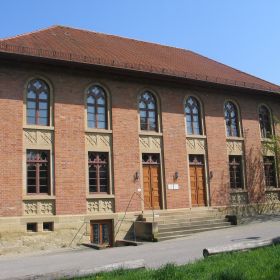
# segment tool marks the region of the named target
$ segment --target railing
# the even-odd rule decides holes
[[[140,198],[140,200],[144,202],[144,199],[135,191],[134,191],[130,198],[130,199],[128,203],[123,217],[119,224],[118,228],[116,231],[115,229],[114,240],[115,238],[119,232],[121,226],[125,218],[127,213],[132,200],[135,195],[139,198]],[[136,242],[135,225],[135,220],[133,223],[134,239],[135,243]],[[153,221],[154,223],[155,215],[153,205],[149,205],[151,206],[152,213],[153,215]],[[143,211],[142,212],[143,214]],[[116,226],[117,228],[117,225]]]
[[[71,247],[71,246],[78,235],[82,229],[85,224],[86,226],[89,222],[84,221],[78,230],[73,238],[69,244],[68,248],[69,247]],[[83,237],[84,233],[83,233],[80,239]],[[87,228],[87,226],[85,230],[86,232]]]

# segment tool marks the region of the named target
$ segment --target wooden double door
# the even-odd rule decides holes
[[[190,155],[189,158],[190,181],[191,187],[191,192],[192,206],[206,206],[206,195],[205,180],[205,176],[204,159],[202,155]]]
[[[142,157],[143,170],[144,204],[144,208],[147,209],[160,209],[161,207],[161,187],[160,164],[160,159],[159,154],[143,154]]]

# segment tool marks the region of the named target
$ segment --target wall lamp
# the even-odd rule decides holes
[[[139,181],[140,175],[139,171],[136,171],[134,175],[134,181]]]
[[[179,174],[178,171],[175,171],[174,176],[173,177],[175,181],[179,178]]]
[[[209,179],[211,180],[213,177],[213,171],[210,171],[209,174]]]

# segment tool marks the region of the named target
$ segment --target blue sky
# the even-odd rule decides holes
[[[236,68],[280,85],[280,0],[274,0],[145,0],[44,0],[11,0],[1,1],[0,10],[0,38],[11,36],[47,27],[56,24],[64,25],[132,38],[174,46],[191,50]]]

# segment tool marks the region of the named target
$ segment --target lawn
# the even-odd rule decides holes
[[[157,280],[188,279],[201,280],[205,279],[214,280],[244,280],[259,279],[280,280],[280,245],[278,245],[245,252],[240,252],[224,254],[209,257],[205,259],[181,266],[169,264],[159,269],[147,269],[124,271],[126,270],[120,270],[112,272],[98,274],[90,277],[78,278],[79,280],[84,279],[109,280],[113,279],[130,280],[138,280],[153,279]]]

